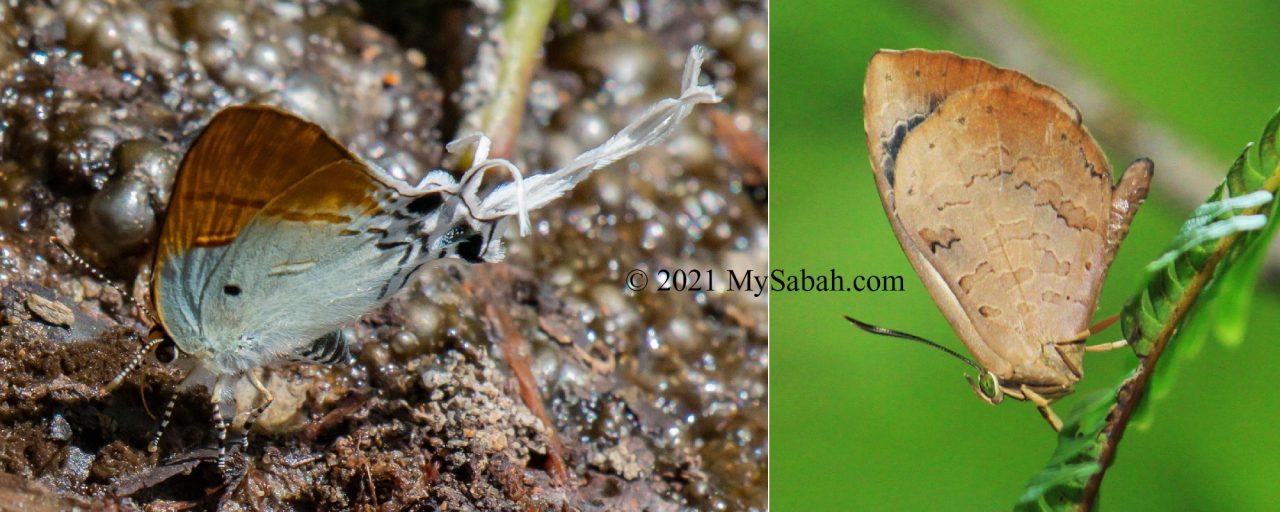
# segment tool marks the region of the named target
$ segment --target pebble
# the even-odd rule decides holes
[[[64,327],[70,327],[75,322],[75,316],[71,309],[67,306],[57,301],[48,299],[35,293],[32,293],[27,296],[26,304],[29,310],[39,318],[52,325]]]

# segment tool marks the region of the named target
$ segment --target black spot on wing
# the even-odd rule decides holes
[[[483,251],[485,238],[479,233],[474,233],[468,237],[457,246],[457,253],[460,258],[470,263],[483,263],[481,256]]]
[[[409,212],[420,216],[430,214],[439,208],[443,203],[442,192],[434,192],[419,197],[410,202],[406,207]]]

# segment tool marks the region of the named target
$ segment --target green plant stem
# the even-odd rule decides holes
[[[1145,397],[1151,377],[1154,373],[1157,362],[1180,325],[1183,318],[1191,309],[1215,273],[1216,268],[1242,233],[1236,233],[1220,239],[1214,251],[1206,260],[1204,266],[1195,276],[1171,311],[1169,318],[1157,335],[1147,356],[1141,358],[1136,375],[1130,377],[1117,393],[1117,408],[1110,413],[1105,427],[1099,435],[1107,436],[1098,460],[1101,469],[1091,476],[1084,490],[1078,510],[1088,511],[1094,508],[1105,473],[1114,460],[1117,448],[1127,426],[1138,406]],[[1260,188],[1274,193],[1280,186],[1280,169],[1275,169],[1272,176]],[[1265,208],[1272,207],[1271,203],[1244,210],[1242,214],[1258,214]]]
[[[529,82],[539,59],[548,24],[556,4],[555,0],[521,0],[513,2],[505,2],[499,34],[498,52],[500,61],[497,83],[488,102],[466,118],[476,123],[463,131],[478,131],[487,135],[491,141],[491,156],[502,158],[510,157],[514,153],[516,136],[519,132],[525,107]],[[469,168],[475,155],[469,151],[460,158],[458,168]]]

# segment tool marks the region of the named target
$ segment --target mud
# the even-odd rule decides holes
[[[145,317],[127,295],[144,296],[149,254],[180,154],[206,120],[222,106],[254,100],[288,107],[321,124],[358,153],[412,183],[432,168],[449,168],[441,149],[465,113],[464,84],[484,77],[467,68],[495,14],[471,5],[436,2],[178,2],[137,0],[0,1],[0,315],[0,506],[55,511],[75,506],[130,510],[439,510],[763,510],[767,491],[767,298],[734,292],[630,292],[623,286],[629,269],[711,269],[723,290],[724,269],[765,271],[767,263],[767,23],[761,5],[720,2],[570,2],[560,6],[549,29],[545,64],[535,72],[515,160],[530,169],[548,169],[601,141],[643,106],[675,90],[684,53],[697,41],[717,50],[704,69],[727,101],[692,115],[670,143],[604,169],[554,205],[534,213],[535,234],[511,240],[506,263],[478,266],[451,264],[430,272],[390,304],[347,328],[355,343],[353,364],[324,367],[296,364],[272,366],[262,376],[277,400],[254,428],[249,445],[231,458],[233,478],[225,480],[211,461],[216,454],[207,392],[182,392],[157,454],[146,451],[164,406],[182,372],[149,359],[117,389],[103,396],[97,390],[127,364],[146,332]],[[69,259],[49,238],[61,240],[128,290],[123,293]]]

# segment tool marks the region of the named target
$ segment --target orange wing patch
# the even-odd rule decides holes
[[[368,217],[380,215],[384,210],[383,200],[392,200],[396,193],[394,189],[373,177],[366,165],[350,160],[342,160],[328,165],[316,171],[274,199],[261,210],[262,219],[276,219],[295,222],[337,224],[348,225],[354,222],[353,216]]]
[[[353,155],[316,125],[280,110],[268,106],[245,105],[225,109],[216,115],[191,146],[181,164],[157,251],[157,267],[171,254],[196,246],[218,246],[230,243],[249,220],[271,200],[312,173],[333,162],[356,159]]]

